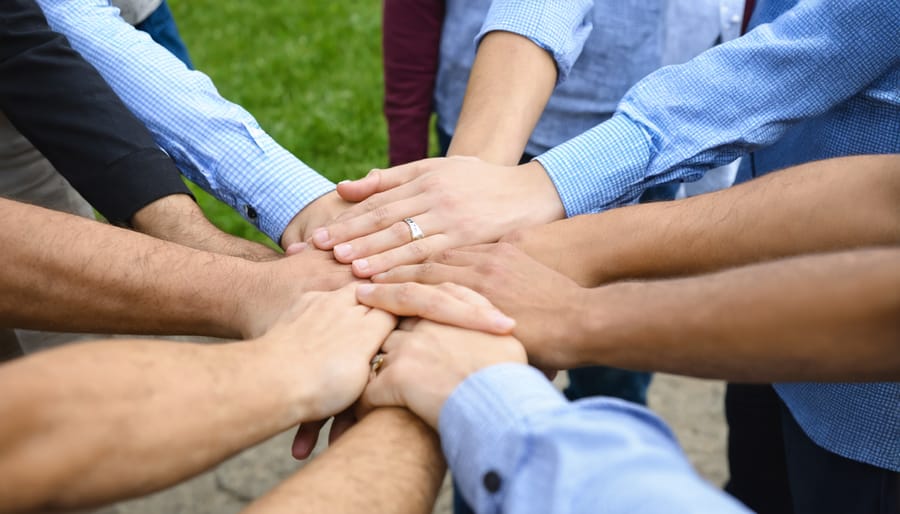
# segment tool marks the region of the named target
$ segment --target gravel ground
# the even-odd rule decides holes
[[[227,514],[237,513],[248,503],[268,490],[300,466],[289,456],[289,447],[293,436],[292,432],[282,434],[227,461],[216,469],[174,488],[140,499],[122,503],[102,510],[101,514],[158,514],[162,513]],[[727,478],[725,447],[726,430],[722,411],[724,386],[722,382],[701,380],[657,374],[650,390],[650,404],[673,428],[690,459],[701,475],[720,486]],[[445,514],[451,511],[448,479],[435,507],[435,514]]]

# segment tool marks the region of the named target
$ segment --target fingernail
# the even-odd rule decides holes
[[[330,235],[326,228],[320,228],[315,230],[313,236],[313,240],[318,244],[327,244],[330,240]]]
[[[344,179],[346,180],[342,180],[337,183],[339,185],[349,183],[352,181],[348,179]]]
[[[367,177],[372,173],[376,171],[381,171],[377,168],[373,168],[367,173]]]
[[[492,326],[498,330],[505,331],[511,330],[515,325],[515,321],[511,318],[500,313],[496,313],[492,318]]]
[[[384,280],[387,276],[387,274],[385,273],[380,273],[370,277],[371,280],[376,282]]]
[[[360,272],[364,272],[368,271],[369,267],[369,262],[365,259],[359,259],[352,262],[353,266]]]
[[[346,259],[350,257],[352,253],[352,245],[346,243],[338,245],[334,248],[334,255],[340,259]]]
[[[375,288],[374,284],[362,284],[357,287],[357,296],[369,296],[374,292]]]

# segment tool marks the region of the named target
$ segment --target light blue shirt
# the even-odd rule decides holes
[[[740,30],[743,11],[743,0],[597,0],[588,2],[568,2],[571,9],[586,13],[582,20],[573,15],[565,23],[571,32],[572,41],[568,45],[556,43],[564,37],[565,31],[541,45],[545,48],[562,47],[554,55],[561,60],[559,82],[531,136],[526,149],[528,155],[538,155],[610,118],[623,95],[639,80],[664,65],[684,62],[712,46],[716,41],[732,39]],[[476,48],[474,41],[492,4],[492,0],[448,0],[441,35],[440,55],[435,90],[435,108],[441,130],[452,135],[459,117]],[[562,17],[566,10],[557,6],[548,16]],[[538,26],[529,33],[536,37],[541,33]]]
[[[183,174],[213,195],[232,207],[275,241],[279,241],[286,226],[295,215],[313,200],[334,189],[334,185],[275,142],[243,108],[222,98],[209,78],[200,72],[188,70],[184,64],[120,17],[118,9],[110,6],[108,0],[38,0],[52,28],[66,36],[73,47],[96,68],[130,109],[149,129],[157,142],[173,159]]]
[[[846,155],[900,152],[900,1],[759,0],[747,35],[712,49],[685,64],[663,68],[637,83],[625,96],[612,119],[537,157],[555,184],[569,216],[600,211],[631,202],[647,187],[679,179],[695,180],[708,170],[752,150],[758,150],[749,164],[759,174],[808,161]],[[820,446],[845,457],[900,472],[900,384],[776,384],[776,389],[808,436]],[[566,22],[533,24],[534,13],[557,6],[557,0],[495,0],[482,32],[498,29],[521,33],[544,47],[548,42],[581,40],[581,33],[571,28],[586,16],[583,9],[572,7]],[[568,66],[572,43],[553,48],[559,67]]]
[[[445,456],[463,496],[481,514],[506,512],[520,514],[629,513],[748,513],[740,503],[713,487],[694,472],[667,425],[646,408],[616,399],[596,398],[570,403],[534,368],[517,364],[502,364],[482,370],[470,376],[456,388],[443,407],[439,419],[439,430]]]

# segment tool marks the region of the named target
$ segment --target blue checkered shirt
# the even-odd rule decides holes
[[[663,68],[637,83],[625,96],[612,119],[537,157],[553,181],[569,216],[600,211],[632,202],[645,188],[678,179],[695,180],[706,171],[755,150],[751,165],[756,175],[802,162],[845,155],[900,152],[900,2],[861,0],[758,0],[748,35],[712,49],[685,64]],[[900,383],[878,384],[780,384],[775,387],[807,434],[818,444],[839,455],[900,472]],[[555,55],[562,76],[571,65],[572,42],[583,41],[578,21],[586,18],[583,2],[567,2],[568,19],[562,16],[563,5],[555,0],[495,0],[481,34],[501,29],[525,35]],[[559,10],[551,17],[542,13],[554,8]],[[533,22],[537,13],[542,24]]]
[[[172,157],[183,174],[209,192],[235,209],[275,241],[279,241],[286,226],[295,215],[313,200],[334,189],[334,185],[298,159],[272,139],[246,110],[222,98],[209,78],[200,72],[188,70],[184,64],[145,34],[136,30],[122,19],[117,8],[110,6],[108,0],[38,0],[52,28],[66,35],[73,47],[95,66],[129,108],[149,129],[160,146]]]
[[[698,476],[689,463],[670,430],[657,416],[642,406],[612,398],[594,398],[568,402],[538,370],[521,364],[499,364],[474,373],[456,387],[441,409],[439,421],[442,448],[460,491],[477,513],[589,514],[598,513],[748,513],[745,507]]]

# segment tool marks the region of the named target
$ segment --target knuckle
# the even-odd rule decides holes
[[[370,214],[378,228],[384,228],[394,222],[391,218],[391,211],[387,206],[382,206],[374,209],[370,212]]]
[[[434,267],[433,263],[429,262],[423,262],[417,269],[416,277],[421,280],[427,279],[434,271]]]
[[[397,239],[402,240],[410,239],[410,232],[409,227],[404,221],[399,221],[391,225],[390,230],[391,234]]]
[[[403,304],[409,304],[413,299],[415,295],[415,284],[411,283],[404,283],[397,286],[396,297],[398,303]]]
[[[517,229],[500,238],[500,242],[503,243],[514,245],[523,243],[525,239],[525,231],[521,229]]]
[[[421,180],[422,180],[421,184],[424,189],[429,190],[439,191],[439,192],[443,190],[443,180],[440,174],[434,173],[429,173],[431,174],[424,175]]]
[[[429,251],[426,245],[418,241],[416,241],[409,244],[409,252],[411,256],[415,259],[420,262],[426,260],[429,256]]]

